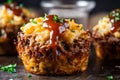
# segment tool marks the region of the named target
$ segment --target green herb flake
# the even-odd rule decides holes
[[[23,4],[20,4],[19,7],[22,8],[23,8]]]
[[[7,3],[10,4],[14,1],[12,0],[8,0]]]
[[[45,19],[46,19],[48,15],[48,14],[45,13],[44,17],[42,18]]]
[[[58,22],[63,23],[63,19],[59,17],[58,18],[55,14],[53,20]]]
[[[30,19],[31,22],[35,24],[37,24],[36,20],[35,22],[34,19]]]
[[[111,75],[109,76],[107,76],[107,80],[113,80],[113,76]]]
[[[27,78],[31,78],[33,76],[31,74],[27,74]]]
[[[75,30],[71,30],[71,32],[75,33]]]
[[[112,17],[115,17],[117,15],[114,13],[113,12]]]
[[[119,17],[115,17],[115,22],[119,21],[120,19]]]
[[[0,69],[1,70],[5,72],[11,73],[15,73],[16,71],[16,64],[12,64],[5,66],[1,66]]]
[[[63,23],[63,19],[62,18],[58,18],[59,22],[62,23]]]
[[[58,20],[56,15],[55,14],[53,20],[56,21]]]

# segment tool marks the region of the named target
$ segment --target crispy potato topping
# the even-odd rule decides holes
[[[22,16],[18,16],[13,13],[13,11],[8,8],[7,8],[3,5],[1,6],[0,7],[0,27],[3,28],[3,27],[16,26],[21,25],[25,23],[24,18]],[[28,18],[29,17],[33,17],[34,15],[34,14],[29,12],[26,8],[21,8],[24,15]]]
[[[36,37],[36,41],[40,42],[40,41],[44,42],[50,39],[50,31],[47,29],[43,27],[44,18],[40,17],[39,18],[31,19],[30,22],[25,25],[21,27],[21,29],[25,35],[38,35]],[[74,39],[76,39],[80,37],[85,38],[83,39],[88,39],[89,38],[88,34],[85,35],[86,32],[83,30],[83,28],[82,24],[78,24],[73,21],[75,20],[71,20],[71,21],[67,19],[64,20],[68,21],[69,27],[60,35],[59,39],[65,40],[66,41],[70,43],[72,43]],[[82,36],[83,35],[85,36]]]
[[[97,25],[93,28],[93,31],[99,32],[101,35],[102,36],[108,35],[109,34],[113,34],[115,37],[120,38],[120,29],[119,29],[113,33],[111,30],[112,28],[112,24],[109,19],[108,17],[104,17],[104,18],[99,20]]]

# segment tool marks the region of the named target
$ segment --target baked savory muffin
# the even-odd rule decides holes
[[[117,10],[114,10],[108,14],[108,15],[104,17],[100,20],[99,21],[97,25],[93,28],[93,33],[92,35],[94,42],[95,49],[97,58],[98,58],[100,62],[101,61],[103,60],[104,62],[108,62],[109,60],[109,62],[113,61],[120,60],[120,9],[115,9]]]
[[[82,24],[76,24],[73,20],[71,21],[67,19],[63,19],[59,17],[56,15],[46,15],[46,16],[42,18],[42,17],[31,19],[30,22],[25,25],[21,27],[22,32],[19,32],[17,38],[16,47],[20,57],[22,60],[25,67],[27,71],[35,74],[48,75],[68,75],[83,71],[85,71],[87,67],[89,55],[90,55],[90,36],[89,31],[84,31],[82,27]]]
[[[6,54],[7,55],[14,55],[17,51],[15,49],[13,42],[14,37],[16,37],[17,33],[19,30],[20,26],[21,26],[27,22],[28,21],[29,21],[28,19],[34,16],[34,14],[29,12],[27,9],[21,6],[17,5],[17,3],[6,3],[0,6],[0,55]]]

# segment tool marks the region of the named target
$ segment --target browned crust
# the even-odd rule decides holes
[[[120,44],[120,38],[115,37],[114,35],[110,33],[106,35],[102,36],[99,32],[95,32],[93,31],[92,35],[93,41],[96,41],[100,43],[104,43],[115,44],[115,43]]]
[[[55,62],[54,63],[53,58],[50,46],[49,47],[49,42],[48,40],[45,44],[41,44],[35,41],[35,36],[27,36],[22,33],[19,33],[17,38],[18,40],[16,44],[16,47],[20,56],[27,71],[35,74],[48,75],[68,75],[80,72],[86,70],[88,62],[88,60],[90,52],[90,42],[91,41],[82,39],[76,40],[75,39],[73,44],[68,43],[64,41],[58,41],[57,47],[57,51],[60,53],[57,56],[57,61]]]
[[[16,51],[14,43],[14,39],[16,39],[17,33],[19,30],[20,26],[10,26],[8,27],[0,28],[0,55],[17,55],[17,51]]]
[[[103,36],[102,36],[97,32],[93,32],[92,39],[93,37],[93,41],[95,48],[96,54],[98,58],[107,60],[120,59],[120,38],[116,38],[114,35],[110,34]]]

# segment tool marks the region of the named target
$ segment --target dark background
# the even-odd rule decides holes
[[[96,4],[96,7],[92,10],[91,14],[101,12],[108,12],[114,9],[119,8],[120,8],[120,0],[95,0]],[[25,7],[30,7],[34,8],[38,9],[36,8],[41,8],[40,4],[41,0],[12,0],[18,2],[19,3],[23,3]],[[1,3],[7,2],[7,0],[0,0],[0,4]],[[73,0],[62,0],[65,2],[65,1],[67,2],[70,1],[69,2]],[[74,1],[75,1],[76,0],[74,0]]]

